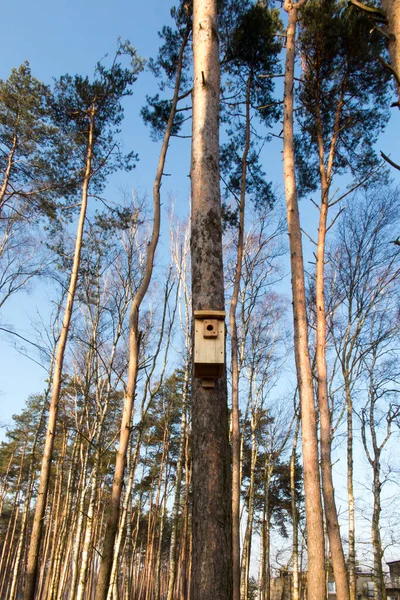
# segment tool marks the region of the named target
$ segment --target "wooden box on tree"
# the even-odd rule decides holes
[[[194,310],[194,376],[202,379],[202,387],[215,387],[215,379],[222,377],[224,372],[225,354],[225,311],[213,310]]]

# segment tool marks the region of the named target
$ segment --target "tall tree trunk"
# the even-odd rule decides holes
[[[248,493],[247,514],[248,512],[246,529],[243,543],[241,573],[241,581],[240,600],[247,600],[248,596],[248,590],[250,570],[251,548],[252,537],[253,529],[254,509],[255,472],[258,453],[258,448],[256,438],[256,424],[254,415],[252,416],[251,455],[250,478]]]
[[[15,451],[11,453],[6,470],[2,477],[1,489],[0,498],[0,517],[2,516],[3,512],[3,507],[5,498],[6,498],[9,485],[9,474],[13,463]]]
[[[373,497],[374,499],[372,521],[372,538],[373,552],[374,574],[375,593],[374,598],[376,600],[386,600],[386,593],[382,565],[383,552],[381,539],[380,526],[381,501],[380,498],[381,492],[380,469],[380,455],[378,451],[373,462]]]
[[[190,457],[190,449],[189,451],[190,442],[189,425],[186,429],[185,452],[185,496],[183,522],[183,530],[181,546],[181,552],[180,587],[179,600],[190,600],[191,557],[192,555],[191,549],[192,539],[192,533],[190,521],[191,506],[190,499],[190,494],[192,478],[192,463]]]
[[[362,440],[367,459],[371,466],[373,471],[373,508],[371,528],[372,532],[373,559],[374,565],[374,600],[386,600],[386,592],[382,564],[383,552],[380,531],[381,497],[382,484],[381,479],[381,452],[389,439],[391,434],[391,418],[387,415],[386,430],[386,434],[380,444],[378,443],[375,405],[379,397],[379,391],[374,380],[374,373],[377,366],[378,350],[378,343],[372,348],[372,363],[369,367],[369,386],[368,401],[369,407],[364,407],[361,412],[361,432]],[[369,430],[371,441],[372,451],[369,449],[366,432],[367,426]],[[373,324],[371,330],[373,330]]]
[[[133,555],[132,550],[132,498],[130,494],[128,501],[127,511],[126,528],[126,533],[124,553],[124,557],[125,571],[123,581],[123,586],[124,600],[130,600],[132,596],[132,581],[131,577],[132,573],[132,565],[133,561],[132,559]]]
[[[291,501],[292,531],[292,567],[293,571],[292,590],[292,600],[300,600],[299,577],[299,562],[298,539],[299,518],[296,495],[295,478],[295,472],[298,437],[300,425],[300,419],[299,416],[296,420],[296,425],[293,440],[290,464],[290,479]]]
[[[387,28],[389,36],[389,50],[391,61],[391,65],[394,71],[398,97],[398,105],[400,109],[400,5],[398,0],[381,0],[382,5],[387,19]]]
[[[21,525],[17,550],[10,591],[9,594],[9,600],[13,600],[17,595],[19,581],[23,580],[25,566],[23,563],[23,557],[24,543],[28,524],[29,512],[35,477],[35,467],[34,469],[35,456],[34,456],[39,435],[43,416],[45,411],[45,404],[43,407],[36,430],[30,455],[30,459],[29,468],[27,488],[21,521]]]
[[[354,493],[353,460],[353,408],[352,399],[348,377],[345,376],[345,388],[347,416],[347,483],[348,511],[349,515],[348,520],[348,561],[349,583],[349,596],[350,600],[356,600],[356,563],[355,540],[355,516]]]
[[[10,571],[11,571],[10,564],[12,557],[11,549],[13,548],[14,542],[14,538],[20,510],[19,506],[20,502],[21,488],[27,441],[25,441],[22,450],[18,478],[16,484],[16,493],[14,499],[5,537],[2,550],[0,562],[1,574],[0,598],[2,595],[4,586],[8,584],[7,578]]]
[[[297,20],[297,10],[304,2],[293,4],[288,0],[285,5],[288,16],[284,93],[284,176],[291,263],[295,356],[301,409],[302,431],[302,444],[308,550],[308,600],[322,600],[325,596],[324,538],[320,487],[317,427],[312,380],[312,376],[308,345],[308,325],[307,320],[302,243],[295,174],[293,119],[293,98],[296,24]]]
[[[263,492],[263,510],[261,527],[262,547],[262,554],[260,560],[260,566],[259,587],[261,592],[260,596],[260,600],[270,600],[271,591],[270,586],[270,522],[271,518],[270,513],[269,499],[270,493],[270,484],[273,471],[273,464],[270,463],[271,457],[266,459]]]
[[[219,171],[219,114],[220,80],[216,0],[195,0],[193,6],[193,43],[194,67],[191,183],[192,187],[191,242],[192,270],[192,310],[206,309],[224,310],[224,286],[222,252],[222,234]],[[191,594],[192,600],[232,600],[232,546],[230,450],[229,445],[226,376],[215,381],[215,388],[203,388],[200,379],[193,379],[193,413],[192,436],[193,460],[193,548]]]
[[[318,379],[318,397],[320,413],[320,436],[321,458],[322,488],[326,522],[331,557],[336,587],[337,600],[349,600],[349,589],[344,554],[341,539],[333,486],[331,455],[332,429],[328,395],[326,352],[326,317],[324,283],[325,246],[327,223],[329,185],[325,182],[322,191],[322,199],[320,207],[320,217],[317,248],[316,277],[316,309],[317,329],[316,360]]]
[[[250,96],[252,77],[250,73],[247,83],[246,96],[245,143],[242,158],[241,186],[240,195],[237,252],[236,265],[230,311],[231,353],[232,381],[232,541],[233,563],[233,600],[240,600],[240,490],[241,486],[240,469],[240,432],[239,409],[239,372],[238,339],[236,312],[240,287],[243,257],[244,231],[247,161],[250,145]]]
[[[89,185],[92,169],[93,141],[95,114],[95,110],[93,106],[90,113],[90,120],[85,173],[82,191],[82,199],[75,246],[74,256],[63,320],[54,366],[54,373],[52,394],[49,409],[48,423],[42,461],[39,485],[28,556],[28,563],[24,594],[24,600],[34,600],[38,571],[38,565],[40,549],[42,539],[43,523],[47,498],[55,433],[61,389],[63,363],[72,313],[76,289],[80,260],[84,226],[87,207]]]
[[[53,542],[55,550],[52,563],[52,571],[51,586],[49,596],[49,600],[56,600],[59,595],[59,585],[63,563],[65,562],[65,554],[67,547],[68,536],[70,529],[73,525],[72,523],[74,515],[72,508],[74,499],[74,486],[76,473],[79,469],[79,461],[74,461],[76,451],[77,456],[82,447],[82,441],[76,436],[74,443],[71,462],[67,478],[65,499],[64,497],[63,474],[61,478],[60,491],[60,502],[62,498],[64,504],[59,528],[55,528],[53,536]],[[62,454],[62,462],[63,468],[62,472],[64,472],[64,465],[66,461],[67,445],[67,438],[68,434],[66,431],[64,446]],[[81,473],[79,486],[85,474]]]
[[[90,488],[90,494],[86,518],[86,524],[81,556],[78,587],[76,596],[76,600],[83,600],[85,597],[87,581],[87,575],[89,562],[90,548],[92,540],[93,522],[97,487],[98,477],[98,468],[97,466],[98,460],[97,458],[94,472],[92,475],[92,480]]]
[[[84,520],[86,513],[85,508],[87,492],[90,482],[85,481],[87,464],[88,459],[89,445],[87,446],[84,463],[81,467],[82,477],[79,503],[77,503],[78,514],[77,515],[77,524],[75,530],[73,530],[72,545],[73,543],[71,562],[72,573],[71,574],[71,580],[69,585],[69,589],[72,596],[75,597],[75,590],[77,583],[79,572],[79,566],[82,558],[81,554],[84,525]]]
[[[112,567],[114,544],[118,527],[123,481],[131,428],[131,422],[138,370],[140,337],[139,332],[139,313],[141,304],[147,292],[152,275],[154,261],[160,230],[160,190],[168,147],[175,119],[181,80],[183,54],[189,34],[187,30],[185,43],[182,43],[178,62],[175,86],[169,117],[164,137],[153,187],[154,218],[152,236],[147,251],[145,274],[134,297],[130,311],[129,354],[128,378],[125,396],[118,449],[117,453],[110,508],[105,533],[99,576],[96,591],[96,600],[106,600]]]
[[[185,367],[182,396],[182,410],[178,460],[176,470],[174,503],[171,515],[172,526],[170,547],[169,560],[169,576],[167,600],[173,600],[177,569],[177,540],[179,512],[181,497],[181,491],[183,464],[185,456],[185,446],[187,422],[187,402],[189,378],[190,370],[191,354],[188,352]]]
[[[344,554],[341,539],[333,486],[331,455],[332,431],[328,394],[328,384],[326,354],[327,336],[325,297],[325,255],[328,211],[329,207],[329,194],[332,178],[332,171],[337,143],[341,127],[341,117],[344,100],[344,91],[348,85],[346,76],[342,84],[340,96],[335,111],[335,116],[329,150],[326,158],[324,145],[323,124],[321,114],[319,90],[315,90],[316,110],[316,132],[318,148],[321,191],[321,202],[319,208],[320,213],[316,257],[316,277],[315,282],[316,304],[316,361],[318,385],[318,399],[320,418],[320,436],[322,488],[328,538],[336,588],[337,600],[349,600],[349,589]]]
[[[168,495],[167,491],[169,480],[169,457],[167,452],[167,459],[165,467],[165,473],[164,486],[161,510],[161,514],[159,520],[158,542],[156,559],[155,570],[155,589],[154,600],[160,600],[162,597],[161,565],[162,553],[162,548],[167,511],[166,506]]]
[[[42,565],[52,565],[52,546],[51,542],[53,529],[52,527],[53,515],[57,513],[57,506],[56,508],[57,500],[57,489],[55,486],[52,496],[49,501],[49,512],[44,535],[43,549],[41,556]],[[46,568],[41,568],[38,579],[37,590],[37,598],[47,598],[48,579],[47,575]]]

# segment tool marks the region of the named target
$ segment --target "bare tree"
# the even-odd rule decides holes
[[[383,483],[381,471],[382,467],[382,453],[393,432],[393,427],[398,428],[398,418],[400,414],[400,409],[397,399],[399,393],[400,376],[397,357],[394,348],[398,343],[400,328],[398,315],[391,313],[390,308],[384,301],[382,306],[372,311],[370,323],[370,350],[363,360],[365,365],[367,384],[367,400],[361,411],[361,432],[363,445],[368,461],[372,468],[373,482],[372,487],[373,493],[372,530],[375,600],[386,600],[386,592],[382,565],[383,551],[380,524],[381,508],[381,494]]]
[[[346,415],[347,441],[348,547],[348,562],[350,597],[355,600],[356,594],[356,547],[355,524],[354,473],[354,424],[355,396],[364,368],[364,358],[371,348],[368,339],[371,315],[384,301],[399,275],[399,253],[395,246],[387,244],[398,218],[398,195],[396,191],[388,191],[378,187],[372,187],[368,192],[360,193],[353,197],[338,221],[338,226],[328,251],[329,263],[327,270],[327,291],[328,303],[331,309],[329,328],[330,337],[334,346],[341,373]]]

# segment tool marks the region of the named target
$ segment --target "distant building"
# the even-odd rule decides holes
[[[282,570],[279,576],[271,579],[271,600],[292,600],[292,571]],[[400,600],[400,560],[388,562],[389,574],[384,577],[387,600]],[[356,575],[356,588],[357,600],[366,600],[374,598],[374,587],[373,574],[372,570],[366,570],[358,569]],[[300,596],[301,600],[307,600],[306,577],[306,572],[299,574],[300,580]],[[332,575],[327,583],[328,591],[328,600],[336,600],[336,586]]]
[[[389,569],[389,575],[385,577],[385,585],[387,597],[387,600],[400,600],[400,560],[395,561],[387,562]]]

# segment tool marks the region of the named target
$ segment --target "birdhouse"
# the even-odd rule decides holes
[[[225,311],[209,310],[196,310],[194,313],[194,373],[195,377],[202,378],[202,383],[203,387],[215,387],[215,379],[222,377],[225,359]]]

